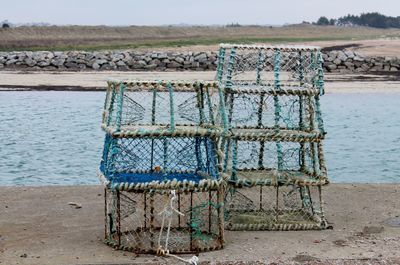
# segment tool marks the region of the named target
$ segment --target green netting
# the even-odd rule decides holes
[[[320,202],[321,186],[328,183],[322,143],[325,134],[319,99],[320,95],[324,93],[323,86],[322,57],[319,49],[303,47],[271,47],[259,45],[221,45],[216,79],[220,81],[224,89],[229,132],[228,138],[220,143],[225,155],[225,168],[230,174],[230,191],[227,195],[226,204],[227,228],[235,230],[280,230],[321,229],[326,227],[326,222],[323,216],[322,207],[316,207]]]
[[[163,212],[170,203],[171,195],[166,191],[144,191],[143,193],[131,192],[122,192],[106,190],[106,207],[105,211],[106,217],[105,239],[108,244],[119,247],[121,249],[132,251],[138,253],[156,253],[159,249],[160,244],[163,248],[167,240],[169,253],[196,253],[200,251],[214,250],[222,248],[223,244],[223,195],[218,190],[202,192],[178,192],[172,206],[183,215],[168,213],[163,225]],[[170,220],[169,231],[167,231],[167,225]]]

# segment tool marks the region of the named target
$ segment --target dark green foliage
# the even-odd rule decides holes
[[[240,24],[236,22],[237,23],[231,23],[226,25],[226,27],[241,27],[241,25]]]
[[[324,16],[322,16],[318,19],[317,24],[318,25],[323,25],[323,26],[331,24],[330,23],[330,22],[328,18]]]
[[[386,16],[377,12],[373,12],[371,13],[364,13],[359,16],[349,14],[349,15],[342,17],[338,18],[337,20],[333,19],[328,19],[325,17],[320,17],[316,24],[319,25],[328,25],[351,26],[364,26],[378,28],[400,28],[400,16],[396,17]]]

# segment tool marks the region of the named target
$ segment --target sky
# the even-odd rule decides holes
[[[158,25],[180,24],[223,25],[231,23],[271,25],[281,25],[287,23],[299,23],[303,21],[315,21],[321,16],[326,16],[330,18],[335,18],[349,14],[357,14],[368,12],[378,12],[392,16],[400,16],[400,0],[273,0],[154,0],[27,0],[0,0],[0,21],[7,20],[12,23],[45,22],[58,25]]]

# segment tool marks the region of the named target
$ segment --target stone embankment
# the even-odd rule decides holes
[[[29,51],[22,51],[20,52],[0,52],[0,70],[48,70],[52,71],[57,70],[75,71],[86,70],[122,70],[145,71],[198,71],[215,70],[217,63],[217,52],[148,52],[126,51],[99,51],[95,52],[75,51],[56,52],[44,51],[33,52]],[[331,51],[323,53],[324,67],[327,72],[341,72],[352,73],[382,71],[400,71],[400,59],[389,57],[368,57],[356,52],[346,50],[344,51]]]

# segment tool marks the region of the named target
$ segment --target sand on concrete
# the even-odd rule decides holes
[[[316,265],[320,259],[324,264],[353,264],[357,261],[370,264],[400,264],[400,227],[389,226],[387,220],[393,217],[392,223],[400,222],[400,184],[331,184],[324,188],[325,210],[327,219],[333,226],[333,230],[315,231],[263,232],[226,232],[226,245],[224,250],[199,254],[200,262],[215,261],[238,264],[244,264],[238,262],[267,262],[290,263],[296,261],[310,261]],[[120,251],[116,251],[102,243],[104,228],[104,212],[103,189],[99,186],[46,186],[44,187],[0,187],[0,264],[142,264],[167,263],[176,264],[176,260],[156,257],[151,255],[141,255]],[[74,202],[80,204],[82,208],[77,209],[68,202]],[[385,260],[391,263],[378,263]],[[341,263],[343,259],[350,263]]]
[[[10,71],[0,71],[0,91],[31,90],[74,90],[83,91],[104,90],[106,87],[106,80],[111,78],[115,79],[166,80],[213,80],[215,76],[215,71],[189,72],[135,72],[105,71],[67,72],[32,72]],[[326,74],[325,79],[325,88],[327,93],[353,93],[400,92],[400,79],[398,75],[394,74],[390,75],[374,74]]]

